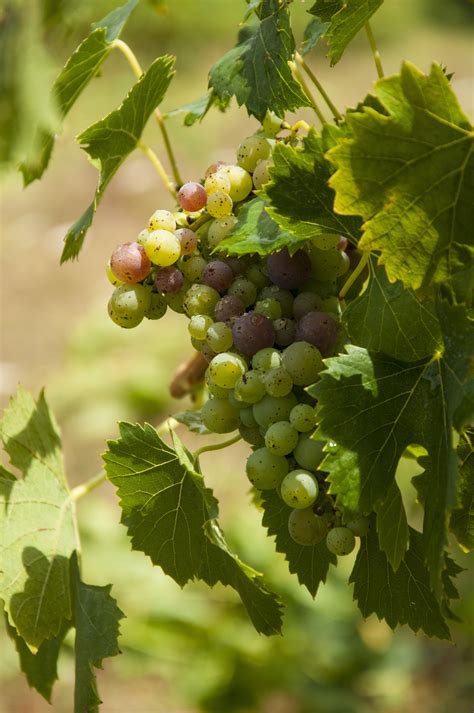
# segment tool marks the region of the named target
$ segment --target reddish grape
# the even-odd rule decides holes
[[[279,287],[286,289],[294,289],[299,287],[307,281],[311,275],[311,262],[307,253],[302,250],[298,250],[294,255],[290,256],[287,247],[282,250],[271,254],[267,260],[267,267],[268,275],[273,283]]]
[[[207,204],[207,194],[204,188],[201,184],[194,182],[186,182],[180,189],[177,196],[180,207],[189,212],[193,212],[201,210]]]
[[[174,234],[179,239],[181,246],[181,251],[182,255],[189,255],[193,253],[196,249],[198,244],[198,238],[196,234],[191,229],[187,228],[181,228],[176,230]]]
[[[297,324],[296,328],[295,341],[303,341],[311,343],[318,348],[323,357],[330,356],[334,350],[338,335],[338,329],[337,324],[331,316],[323,312],[313,311],[303,316]]]
[[[257,352],[274,344],[275,332],[272,322],[264,316],[255,312],[249,312],[236,319],[232,326],[232,331],[235,347],[238,351],[247,356],[253,356]]]
[[[248,264],[245,258],[230,256],[225,259],[226,264],[230,266],[235,276],[236,275],[241,275],[247,270]]]
[[[110,266],[115,277],[125,283],[129,283],[134,284],[140,282],[146,278],[150,272],[151,268],[151,263],[145,252],[144,248],[136,242],[132,242],[123,244],[117,247],[112,254],[110,261]]]
[[[202,281],[209,286],[212,287],[220,292],[227,290],[233,282],[234,276],[233,272],[230,266],[224,262],[219,260],[213,260],[207,264],[202,273]]]
[[[155,278],[155,285],[159,291],[165,294],[174,294],[180,291],[183,285],[184,279],[183,275],[180,270],[179,270],[173,266],[168,266],[157,271]]]
[[[343,251],[346,251],[348,244],[348,239],[343,236],[341,236],[338,243],[336,247],[336,249]]]
[[[214,311],[214,315],[217,321],[226,322],[236,317],[243,315],[245,311],[245,305],[239,298],[232,295],[227,295],[222,298],[219,301],[216,305]]]
[[[205,178],[207,178],[214,173],[215,173],[220,169],[228,165],[228,163],[224,161],[217,161],[209,166],[206,170],[205,173]]]

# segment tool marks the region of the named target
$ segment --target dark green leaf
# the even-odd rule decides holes
[[[162,100],[172,78],[174,61],[172,57],[164,56],[155,60],[150,67],[133,87],[120,107],[101,120],[92,125],[78,136],[78,141],[99,170],[99,180],[93,201],[82,216],[71,228],[66,237],[61,262],[77,257],[81,249],[85,235],[91,224],[96,209],[108,184],[120,166],[131,152],[136,148],[149,117]]]
[[[187,426],[188,429],[193,432],[201,435],[205,435],[210,433],[210,432],[203,423],[201,413],[200,411],[191,411],[187,411],[181,412],[174,414],[174,418],[181,423]]]
[[[361,544],[350,579],[354,584],[354,598],[365,618],[374,612],[379,619],[384,619],[393,630],[397,625],[408,624],[415,632],[421,629],[430,637],[435,636],[442,639],[450,639],[450,632],[436,599],[430,587],[429,573],[424,563],[422,536],[416,531],[409,527],[410,546],[397,571],[393,571],[384,552],[380,549],[373,521],[368,535],[361,539]]]
[[[324,35],[328,27],[328,23],[321,22],[319,18],[313,18],[305,28],[303,42],[300,51],[303,56],[304,56],[314,49]]]
[[[314,15],[322,22],[328,23],[328,28],[324,35],[328,41],[329,49],[328,55],[332,65],[336,64],[341,58],[346,48],[354,37],[364,26],[370,18],[382,4],[383,0],[337,0],[317,0],[309,12]]]
[[[474,549],[474,450],[472,446],[472,441],[474,438],[474,431],[471,430],[461,435],[461,439],[457,449],[459,461],[459,466],[460,476],[458,488],[458,506],[452,511],[450,521],[450,529],[456,537],[460,545],[466,550],[470,550]]]
[[[124,615],[110,595],[111,585],[103,587],[88,585],[81,580],[77,564],[77,560],[75,556],[72,566],[75,591],[75,600],[74,619],[76,631],[75,646],[75,670],[76,674],[74,700],[74,713],[98,713],[100,702],[94,668],[102,668],[102,662],[104,658],[115,656],[119,654],[118,639],[120,633],[119,624]]]
[[[370,280],[365,291],[348,305],[343,314],[343,321],[351,341],[356,345],[365,347],[370,350],[383,352],[388,355],[404,361],[416,361],[433,354],[440,343],[441,336],[433,299],[431,295],[416,293],[410,289],[405,289],[400,281],[393,283],[388,281],[384,268],[372,264]]]
[[[272,156],[271,180],[265,187],[265,196],[270,204],[267,208],[267,212],[282,229],[292,234],[294,243],[310,239],[318,246],[317,236],[326,233],[335,233],[346,236],[353,242],[357,242],[360,234],[361,221],[356,218],[337,215],[334,211],[334,192],[328,185],[330,174],[330,166],[324,157],[323,139],[312,129],[305,139],[303,147],[297,148],[282,144],[276,146]]]
[[[277,552],[283,553],[288,563],[289,571],[297,575],[299,583],[306,587],[312,596],[316,596],[320,584],[325,582],[330,564],[336,565],[337,559],[327,548],[324,540],[316,546],[300,546],[290,537],[288,529],[288,520],[291,510],[281,499],[275,491],[263,491],[261,505],[264,511],[262,523],[268,530],[269,535],[275,536]]]
[[[280,605],[274,595],[268,592],[262,584],[259,574],[243,563],[228,549],[216,520],[218,512],[217,502],[212,493],[205,485],[202,476],[196,472],[190,456],[173,433],[174,449],[166,445],[150,425],[142,426],[122,423],[120,427],[121,439],[109,442],[109,450],[104,456],[108,477],[117,488],[123,513],[122,522],[127,526],[133,549],[141,551],[182,586],[194,578],[201,579],[211,586],[218,582],[233,587],[239,594],[257,631],[267,634],[280,632],[281,623]]]
[[[442,573],[441,582],[442,580],[442,596],[441,605],[444,616],[449,619],[459,622],[462,620],[451,611],[451,600],[455,599],[459,599],[459,593],[455,585],[454,580],[457,576],[459,574],[464,571],[451,557],[445,553],[444,559],[445,567]]]
[[[385,264],[389,280],[401,280],[406,287],[418,288],[432,284],[472,279],[472,247],[471,232],[474,221],[474,202],[472,198],[472,187],[474,183],[473,132],[467,119],[461,110],[446,77],[438,65],[434,65],[429,76],[424,75],[412,65],[404,63],[400,75],[381,80],[376,84],[375,91],[377,97],[390,114],[385,116],[368,107],[362,112],[350,112],[345,119],[353,137],[343,138],[326,156],[339,168],[329,181],[336,192],[335,209],[345,215],[361,215],[364,219],[364,232],[359,245],[361,249],[381,251],[380,263]]]
[[[287,112],[302,106],[308,106],[308,100],[298,83],[293,78],[287,62],[293,59],[295,47],[287,5],[276,0],[263,0],[255,9],[259,22],[254,32],[244,34],[236,46],[224,55],[210,70],[209,84],[221,101],[226,101],[234,95],[240,107],[245,104],[249,114],[253,115],[261,121],[269,109],[281,117]]]
[[[183,121],[185,126],[191,127],[197,122],[202,120],[212,106],[219,103],[213,93],[214,92],[208,92],[207,94],[179,108],[166,113],[165,117],[184,115]]]
[[[52,90],[52,98],[57,107],[62,120],[66,116],[92,78],[96,76],[102,64],[107,57],[112,48],[111,43],[118,38],[131,13],[138,3],[138,0],[130,0],[125,5],[114,10],[99,22],[94,25],[91,34],[83,41],[69,58],[64,67],[55,81]],[[25,185],[41,177],[48,165],[54,144],[56,131],[41,129],[38,144],[35,151],[30,153],[27,159],[21,166]]]
[[[408,526],[405,509],[397,483],[393,481],[389,488],[386,497],[379,503],[375,507],[377,514],[376,524],[380,547],[386,555],[388,560],[394,571],[398,569],[408,547]]]

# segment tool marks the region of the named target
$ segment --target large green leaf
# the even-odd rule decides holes
[[[326,233],[335,233],[346,236],[356,244],[359,238],[361,221],[357,218],[341,216],[334,212],[334,192],[328,185],[331,167],[324,157],[323,139],[312,129],[305,139],[303,147],[294,147],[282,144],[276,146],[272,156],[271,181],[266,185],[264,194],[270,204],[267,209],[268,213],[281,228],[293,235],[294,242],[312,239],[317,246],[317,236]]]
[[[472,226],[474,222],[474,203],[472,193],[474,183],[473,132],[468,120],[461,110],[447,78],[438,65],[433,65],[430,75],[426,76],[409,63],[404,63],[400,75],[378,81],[375,87],[376,96],[388,112],[388,117],[367,106],[360,112],[350,112],[346,118],[352,137],[342,139],[326,155],[338,169],[329,182],[336,192],[335,209],[342,214],[363,216],[364,232],[359,245],[361,249],[380,251],[380,262],[385,265],[390,282],[399,279],[408,287],[417,288],[435,283],[472,279]]]
[[[322,373],[320,382],[310,389],[310,393],[319,400],[319,435],[332,443],[322,466],[329,473],[328,477],[339,504],[347,514],[368,513],[384,498],[392,485],[399,460],[404,450],[412,443],[421,445],[428,453],[430,477],[426,495],[423,531],[427,563],[434,583],[438,580],[446,536],[447,516],[456,503],[456,486],[458,475],[457,459],[452,443],[452,427],[460,427],[459,418],[466,413],[466,402],[472,398],[472,381],[469,376],[470,360],[473,349],[473,329],[462,306],[451,306],[441,300],[438,308],[444,343],[443,350],[435,352],[431,359],[414,363],[405,363],[388,356],[348,345],[346,354],[326,360],[327,370]]]
[[[394,479],[390,486],[385,497],[375,505],[377,515],[376,524],[380,547],[387,557],[394,571],[398,569],[408,547],[409,532],[406,514],[399,487]]]
[[[275,536],[276,550],[284,554],[287,561],[290,572],[297,575],[299,583],[306,587],[312,596],[316,596],[320,584],[325,582],[330,564],[336,565],[337,559],[328,549],[324,540],[315,546],[303,546],[296,543],[291,537],[288,530],[288,520],[291,510],[281,499],[275,491],[263,491],[262,499],[263,515],[262,524],[267,528],[269,535]]]
[[[474,431],[470,430],[462,435],[457,451],[460,462],[459,466],[460,476],[457,507],[452,511],[450,521],[450,529],[454,534],[462,547],[466,550],[470,550],[474,549],[474,449],[472,444],[474,437]]]
[[[263,0],[254,10],[259,22],[254,31],[245,28],[236,46],[224,55],[210,70],[209,84],[221,101],[227,101],[234,95],[239,105],[245,105],[249,114],[253,115],[261,121],[269,109],[282,117],[285,112],[310,104],[300,86],[293,78],[288,63],[294,57],[295,43],[291,28],[287,3],[279,0]]]
[[[440,343],[441,338],[439,324],[432,295],[416,293],[410,289],[405,289],[400,281],[393,283],[388,281],[384,268],[371,264],[371,277],[365,291],[358,297],[349,303],[343,314],[343,322],[351,341],[355,344],[373,351],[379,351],[404,361],[416,361],[433,354]]]
[[[101,120],[92,125],[78,136],[78,141],[99,171],[99,180],[93,201],[83,214],[71,228],[65,238],[65,245],[61,259],[62,262],[76,257],[81,249],[85,235],[92,222],[95,211],[108,184],[120,166],[131,152],[136,148],[149,117],[162,100],[173,76],[174,59],[168,56],[164,56],[155,60],[149,68],[132,88],[120,107]]]
[[[20,388],[16,397],[12,399],[5,413],[1,426],[2,439],[12,464],[22,472],[24,478],[12,480],[0,479],[0,597],[4,602],[9,621],[32,649],[40,647],[44,640],[57,637],[65,624],[71,617],[71,597],[69,575],[69,558],[77,545],[73,509],[65,480],[58,432],[42,394],[37,404],[28,392]]]
[[[62,120],[66,116],[92,78],[96,76],[102,64],[107,57],[112,48],[111,43],[120,36],[122,30],[131,13],[138,3],[138,0],[130,0],[125,5],[114,10],[94,26],[90,35],[81,43],[70,57],[56,79],[52,88],[52,100],[57,107]],[[21,166],[25,185],[42,176],[48,165],[53,148],[56,131],[40,129],[38,144]]]
[[[392,568],[379,544],[373,521],[368,535],[361,539],[361,544],[350,579],[354,584],[354,598],[365,618],[374,612],[379,619],[384,619],[393,630],[397,625],[408,624],[415,632],[421,629],[429,636],[435,636],[442,639],[450,639],[450,632],[437,600],[430,587],[429,573],[424,563],[422,536],[410,527],[410,546],[396,573]]]
[[[329,57],[332,65],[336,64],[341,58],[346,48],[353,38],[364,26],[370,18],[382,4],[384,0],[317,0],[309,11],[322,22],[327,23],[328,27],[324,34],[329,46]]]
[[[281,627],[281,609],[276,597],[265,589],[258,573],[243,563],[228,548],[216,520],[218,512],[217,502],[212,493],[205,485],[202,477],[195,469],[190,457],[174,433],[174,449],[163,442],[152,427],[121,423],[120,427],[121,439],[108,443],[109,449],[104,456],[108,478],[117,488],[123,513],[122,521],[127,527],[133,549],[141,551],[182,586],[191,579],[201,579],[211,586],[219,582],[235,589],[239,594],[257,631],[268,635],[279,632]]]

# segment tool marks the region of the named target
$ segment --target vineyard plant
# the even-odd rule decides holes
[[[175,397],[189,396],[192,407],[158,424],[119,422],[119,436],[104,444],[103,471],[72,488],[65,474],[59,429],[43,392],[37,397],[20,386],[6,408],[0,429],[8,466],[0,465],[0,594],[9,635],[29,685],[50,702],[64,639],[74,630],[74,713],[94,713],[101,705],[95,670],[120,653],[120,624],[124,616],[111,585],[83,581],[77,508],[87,507],[87,496],[107,479],[114,486],[130,545],[182,587],[194,579],[235,589],[257,633],[268,636],[281,634],[285,597],[229,545],[219,521],[219,503],[207,483],[199,456],[244,441],[248,446],[247,460],[234,464],[250,507],[261,513],[262,532],[286,558],[288,574],[316,598],[331,569],[354,550],[356,554],[348,580],[361,619],[374,615],[393,629],[405,625],[424,636],[450,641],[458,595],[456,548],[468,552],[473,546],[474,455],[472,358],[474,342],[472,324],[474,192],[473,128],[453,92],[449,67],[434,62],[427,75],[404,58],[396,75],[386,76],[370,21],[384,0],[320,0],[307,4],[307,23],[302,38],[292,31],[291,14],[299,0],[248,0],[235,45],[208,70],[208,93],[167,114],[160,107],[175,73],[173,55],[158,56],[147,68],[120,36],[139,0],[130,0],[95,23],[59,73],[35,118],[34,133],[2,113],[2,161],[18,164],[25,186],[44,177],[64,120],[85,89],[100,93],[100,68],[112,52],[123,55],[123,71],[135,81],[120,106],[82,131],[76,139],[99,174],[90,203],[66,233],[60,263],[77,260],[110,181],[133,151],[147,155],[172,198],[173,209],[151,204],[138,235],[121,235],[104,271],[110,283],[109,318],[134,339],[144,319],[156,321],[156,339],[167,339],[167,312],[178,312],[193,355],[178,368],[170,388]],[[211,112],[225,112],[233,101],[254,120],[254,133],[236,137],[234,163],[210,159],[199,175],[181,175],[168,118],[180,115],[189,132]],[[337,64],[354,37],[363,37],[373,60],[374,81],[355,107],[337,107],[321,82],[311,52],[322,43],[337,80]],[[422,472],[412,479],[419,510],[419,528],[409,521],[396,474],[402,456],[417,462]],[[5,48],[21,30],[16,3],[7,3],[0,24]],[[146,144],[143,135],[148,121],[156,122],[158,151]],[[187,429],[203,442],[194,452],[185,445]]]

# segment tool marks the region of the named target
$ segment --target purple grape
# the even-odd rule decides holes
[[[230,257],[225,258],[225,263],[230,266],[235,276],[243,274],[246,270],[248,266],[247,261],[243,258],[236,257],[232,256],[228,256]]]
[[[174,294],[180,291],[183,285],[184,279],[183,275],[178,269],[173,266],[168,266],[158,270],[155,276],[155,285],[159,292],[166,294]]]
[[[207,204],[207,194],[204,188],[201,184],[194,182],[186,182],[180,189],[177,196],[179,204],[184,211],[193,212],[201,210]]]
[[[338,336],[338,327],[336,321],[329,315],[323,312],[313,311],[303,316],[296,325],[295,341],[305,341],[310,343],[317,347],[323,357],[330,356],[333,352]]]
[[[202,274],[202,279],[204,283],[220,292],[223,292],[229,288],[234,279],[234,274],[230,266],[224,262],[219,260],[213,260],[206,265]]]
[[[111,270],[117,279],[123,282],[131,284],[135,284],[145,279],[151,271],[151,263],[145,252],[144,248],[136,242],[121,244],[113,252],[110,261]]]
[[[275,343],[280,346],[288,346],[294,341],[296,326],[294,320],[287,318],[282,318],[274,321],[273,324],[275,331]]]
[[[236,319],[232,326],[232,332],[234,341],[234,345],[237,350],[246,356],[252,356],[260,350],[273,345],[275,337],[275,331],[272,322],[267,318],[262,315],[252,311],[245,314]]]
[[[281,288],[288,289],[294,289],[300,287],[311,275],[311,262],[309,257],[305,251],[301,250],[297,251],[294,255],[290,256],[287,247],[282,250],[271,254],[267,260],[267,267],[268,275],[273,283]]]
[[[296,320],[301,319],[306,314],[312,311],[320,311],[323,306],[323,301],[315,292],[300,292],[295,298],[293,304],[293,314]]]
[[[222,298],[219,301],[216,305],[214,311],[214,315],[217,321],[222,322],[226,322],[236,317],[243,315],[245,311],[245,305],[240,299],[232,295],[227,295]]]

